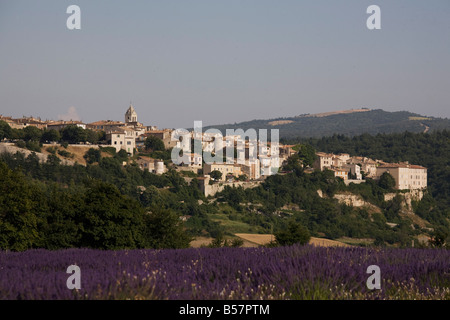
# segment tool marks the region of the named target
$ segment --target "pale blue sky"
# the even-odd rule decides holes
[[[334,0],[280,1],[256,0],[126,1],[44,0],[40,1],[0,0],[0,114],[17,117],[34,115],[46,119],[56,119],[73,107],[84,123],[104,119],[121,120],[131,100],[142,123],[162,127],[192,127],[194,120],[202,120],[205,125],[219,124],[363,107],[378,108],[390,111],[406,110],[430,116],[450,117],[450,0],[419,1],[409,0]],[[70,31],[66,27],[66,9],[71,3],[81,7],[81,30]],[[381,30],[370,31],[366,27],[367,7],[373,4],[381,6]]]

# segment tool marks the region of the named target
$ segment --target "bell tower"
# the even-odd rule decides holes
[[[132,107],[131,103],[128,109],[125,114],[125,123],[138,123],[137,114],[133,106]]]

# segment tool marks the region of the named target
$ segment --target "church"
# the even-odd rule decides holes
[[[126,151],[129,154],[133,154],[136,147],[136,138],[142,134],[146,131],[144,126],[138,122],[138,119],[136,111],[131,103],[125,114],[125,121],[124,125],[111,127],[109,129],[106,133],[107,135],[107,140],[110,141],[110,145],[116,148],[117,153],[122,149]]]
[[[128,109],[125,114],[125,123],[128,125],[133,125],[137,126],[138,125],[138,121],[137,114],[132,104],[131,106],[131,103]]]

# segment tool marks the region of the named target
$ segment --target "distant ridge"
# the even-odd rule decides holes
[[[352,109],[336,111],[327,112],[321,113],[311,114],[307,114],[296,116],[299,117],[326,117],[332,115],[342,114],[346,114],[360,112],[367,112],[372,110],[368,108],[361,108],[359,109]]]
[[[331,136],[334,134],[340,134],[348,136],[353,136],[365,133],[375,135],[379,133],[410,132],[431,132],[437,130],[450,129],[450,119],[430,117],[406,111],[390,112],[379,109],[360,108],[312,114],[304,114],[292,117],[288,117],[264,120],[255,120],[232,124],[218,125],[206,127],[203,129],[216,128],[220,130],[225,134],[227,129],[241,129],[246,130],[251,128],[256,129],[279,129],[280,138],[308,137],[316,137]]]

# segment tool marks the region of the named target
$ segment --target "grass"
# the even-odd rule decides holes
[[[244,233],[256,233],[263,230],[263,229],[257,226],[252,226],[244,222],[235,220],[230,220],[227,213],[217,213],[213,214],[210,214],[210,217],[212,221],[219,222],[221,226],[225,229],[225,233],[227,234]]]

